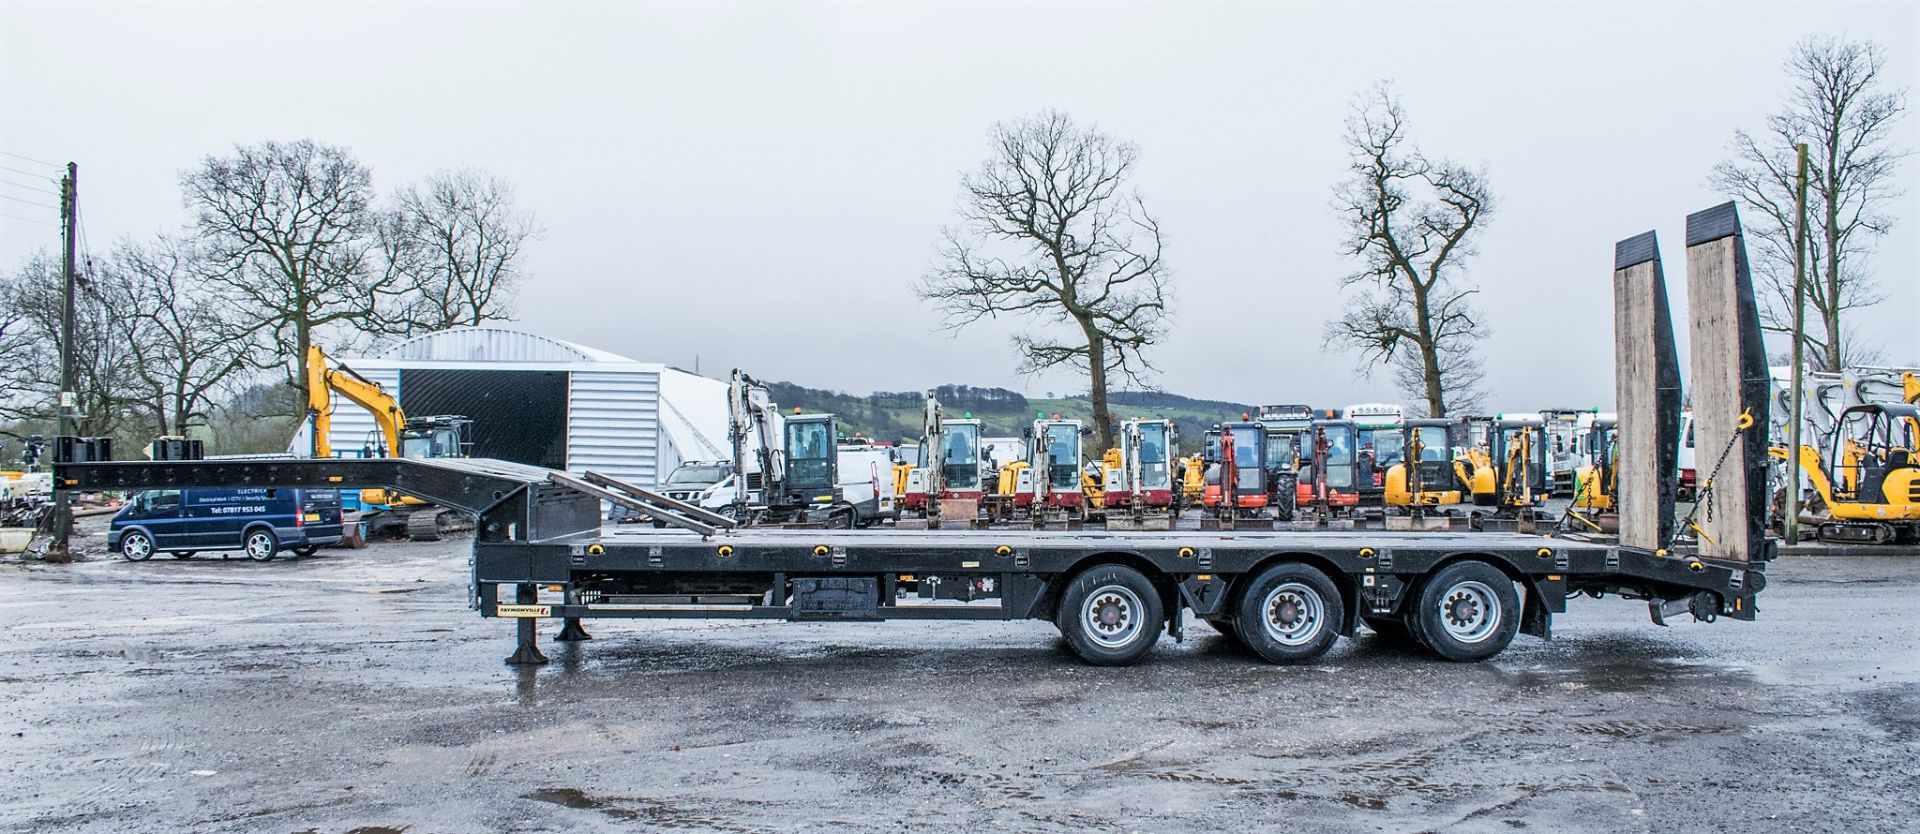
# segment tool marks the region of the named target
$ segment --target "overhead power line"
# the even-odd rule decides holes
[[[3,165],[0,165],[0,171],[6,171],[31,177],[45,177],[47,182],[56,182],[59,178],[47,172],[30,171]]]
[[[45,166],[51,169],[59,169],[59,165],[34,158],[1,150],[0,155],[10,157]]]
[[[35,224],[45,226],[51,228],[59,228],[59,224],[4,213],[0,213],[0,218],[5,218],[17,221]]]
[[[59,211],[59,206],[25,199],[4,194],[0,194],[0,199],[5,199]]]
[[[52,189],[21,183],[6,179],[0,178],[0,184],[9,185],[15,187],[38,192],[58,197],[58,192]]]

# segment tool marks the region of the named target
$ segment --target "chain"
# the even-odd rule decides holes
[[[1701,512],[1701,507],[1705,507],[1704,520],[1710,524],[1713,520],[1713,497],[1714,485],[1720,471],[1729,456],[1742,437],[1742,432],[1752,426],[1754,421],[1751,415],[1751,409],[1746,409],[1736,421],[1736,430],[1730,437],[1715,463],[1707,478],[1697,490],[1696,502],[1686,517],[1674,529],[1672,535],[1676,539],[1680,532],[1691,527],[1704,538],[1706,534],[1694,524],[1695,515]],[[1670,540],[1664,549],[1671,550],[1674,541]]]

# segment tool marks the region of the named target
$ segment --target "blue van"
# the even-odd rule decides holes
[[[241,550],[254,561],[269,561],[286,549],[302,556],[311,555],[319,546],[339,542],[343,535],[340,495],[336,489],[249,488],[237,489],[186,488],[136,492],[112,519],[108,533],[108,547],[130,561],[143,561],[160,551],[184,559],[199,551]]]

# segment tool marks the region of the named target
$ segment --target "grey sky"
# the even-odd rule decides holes
[[[1684,301],[1683,215],[1722,201],[1703,184],[1736,126],[1758,127],[1780,97],[1780,64],[1793,41],[1813,31],[1872,37],[1888,48],[1893,78],[1920,87],[1920,6],[1910,3],[1551,4],[854,3],[29,3],[0,1],[0,151],[80,165],[85,235],[93,249],[183,223],[177,173],[240,142],[307,137],[352,148],[383,190],[442,168],[473,164],[509,179],[549,232],[529,254],[535,278],[521,295],[518,327],[650,360],[787,379],[859,392],[961,382],[1042,392],[1084,389],[1069,377],[1018,378],[1007,340],[1014,323],[986,324],[949,338],[910,288],[932,259],[938,227],[953,220],[958,176],[984,159],[988,124],[1055,106],[1141,146],[1138,187],[1166,230],[1179,298],[1175,334],[1157,354],[1162,386],[1188,395],[1329,405],[1394,397],[1386,373],[1358,380],[1348,358],[1319,351],[1321,327],[1339,303],[1335,279],[1348,271],[1329,194],[1346,166],[1339,135],[1350,97],[1379,77],[1395,78],[1424,151],[1487,166],[1500,204],[1470,272],[1494,332],[1484,355],[1496,409],[1610,403],[1610,266],[1613,241],[1657,228],[1675,299]],[[1920,365],[1920,157],[1903,166],[1900,225],[1873,262],[1887,301],[1857,319],[1894,362]],[[11,270],[31,250],[58,244],[52,228],[0,217],[0,264]],[[53,218],[53,212],[9,199],[0,214]],[[1899,127],[1904,146],[1920,149],[1920,114]]]

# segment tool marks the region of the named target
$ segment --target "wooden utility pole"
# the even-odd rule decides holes
[[[1785,504],[1783,527],[1785,543],[1791,545],[1798,543],[1800,499],[1800,448],[1802,443],[1804,339],[1805,327],[1805,274],[1808,242],[1807,231],[1808,144],[1799,142],[1796,146],[1798,161],[1796,188],[1796,225],[1795,229],[1794,306],[1791,352],[1791,388],[1789,400],[1789,434]]]
[[[64,289],[60,345],[61,355],[59,392],[57,396],[58,431],[55,442],[56,464],[63,439],[74,435],[77,400],[73,383],[74,365],[75,275],[77,228],[77,164],[70,162],[62,182],[61,198],[62,224],[64,239]],[[70,543],[73,522],[70,492],[56,485],[53,494],[52,540],[44,556],[45,562],[71,562]]]

